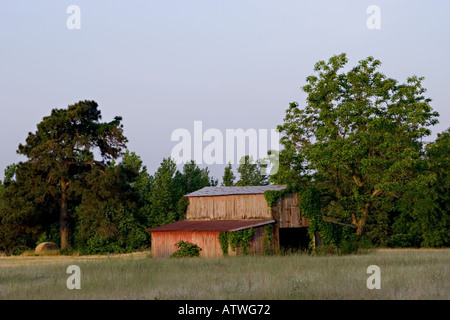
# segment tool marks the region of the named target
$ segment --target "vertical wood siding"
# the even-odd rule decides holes
[[[253,194],[249,195],[232,195],[222,196],[200,197],[190,197],[186,218],[190,220],[229,220],[252,219],[272,219],[272,215],[263,194]]]
[[[151,247],[152,257],[168,257],[177,250],[175,244],[181,240],[187,241],[195,244],[202,248],[200,252],[200,257],[222,257],[223,253],[219,241],[218,242],[219,231],[175,231],[171,232],[151,232],[152,243]],[[263,253],[263,235],[264,231],[263,227],[254,228],[255,234],[251,241],[251,253],[255,254],[259,254]],[[232,255],[241,254],[239,247],[234,253],[229,247],[228,254]]]
[[[152,232],[151,235],[152,242],[151,247],[152,257],[168,257],[177,250],[175,244],[181,240],[187,241],[195,244],[202,248],[200,252],[200,256],[207,257],[218,257],[223,255],[218,238],[220,231],[203,231],[199,232],[191,231],[174,231],[172,232]]]
[[[279,228],[302,227],[308,227],[309,223],[308,219],[302,215],[298,206],[299,199],[297,193],[292,193],[287,195],[283,198],[278,200],[276,205],[271,208],[272,209],[273,219],[276,220]]]

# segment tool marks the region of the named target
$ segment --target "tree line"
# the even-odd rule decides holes
[[[180,172],[172,158],[164,158],[154,174],[149,174],[140,157],[126,149],[127,138],[123,134],[122,118],[116,117],[112,122],[101,122],[101,113],[95,101],[81,101],[64,109],[55,109],[37,125],[37,132],[28,134],[25,145],[20,144],[17,152],[27,157],[26,161],[6,167],[4,178],[0,183],[0,251],[17,254],[35,247],[39,242],[52,241],[58,243],[63,251],[69,253],[76,250],[83,254],[119,253],[136,251],[150,246],[150,235],[143,230],[184,219],[188,203],[184,195],[207,186],[218,186],[218,180],[212,177],[208,168],[201,168],[193,161],[186,163]],[[242,177],[236,182],[230,163],[225,170],[224,185],[250,185],[268,183],[267,177],[260,172],[260,165],[252,163],[250,157],[245,157],[238,169]]]
[[[221,185],[232,186],[286,184],[292,187],[313,188],[320,194],[320,213],[324,219],[354,226],[357,238],[378,246],[409,247],[441,247],[450,245],[450,191],[449,164],[450,129],[438,134],[435,141],[427,143],[423,140],[431,134],[430,127],[438,123],[439,114],[433,110],[422,86],[423,78],[412,76],[403,84],[378,72],[381,62],[371,57],[361,61],[347,72],[343,71],[348,61],[345,53],[315,64],[314,74],[306,78],[306,85],[301,88],[307,95],[304,107],[296,102],[289,103],[283,123],[277,127],[283,135],[281,141],[283,148],[278,155],[278,172],[270,176],[266,175],[264,164],[245,155],[237,168],[238,180],[230,163],[225,168]],[[218,180],[212,177],[208,168],[201,169],[193,161],[186,163],[180,172],[172,159],[166,157],[153,175],[149,174],[140,157],[126,148],[128,140],[123,134],[122,117],[116,117],[110,122],[102,122],[101,113],[95,101],[81,101],[66,108],[55,109],[37,125],[37,132],[29,133],[24,145],[20,144],[17,151],[28,159],[7,167],[0,185],[0,251],[19,253],[45,240],[60,243],[63,251],[77,250],[86,254],[135,251],[150,246],[150,238],[145,229],[184,219],[187,206],[186,194],[207,186],[218,186]]]

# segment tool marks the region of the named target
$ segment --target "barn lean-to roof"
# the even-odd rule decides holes
[[[187,194],[186,197],[198,197],[215,196],[234,195],[257,194],[263,194],[265,191],[270,190],[277,191],[286,189],[286,185],[269,185],[267,186],[244,186],[240,187],[236,186],[223,187],[225,186],[217,187],[205,187],[201,189],[191,193]]]
[[[236,231],[250,228],[263,226],[268,224],[275,223],[275,220],[184,220],[181,221],[161,226],[146,230],[144,231],[151,232],[160,232],[183,231]]]

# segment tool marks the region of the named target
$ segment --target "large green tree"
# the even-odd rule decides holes
[[[345,53],[331,57],[328,62],[320,61],[314,67],[315,74],[307,77],[303,90],[307,94],[306,105],[300,107],[297,102],[292,102],[286,112],[284,123],[278,127],[284,135],[281,140],[286,149],[280,162],[293,164],[292,168],[300,171],[285,177],[292,179],[296,175],[313,177],[314,184],[322,190],[322,199],[327,199],[324,211],[356,226],[358,237],[363,234],[367,219],[373,209],[385,206],[385,201],[394,201],[400,197],[409,183],[414,180],[424,155],[423,139],[431,133],[429,127],[437,123],[437,113],[432,110],[429,99],[424,96],[425,90],[422,86],[422,79],[415,76],[409,77],[405,83],[401,83],[377,71],[381,62],[371,57],[361,61],[348,71],[343,71],[348,61]]]
[[[29,161],[18,163],[18,170],[23,170],[28,172],[29,179],[33,180],[28,183],[30,189],[38,189],[43,195],[48,194],[59,201],[59,226],[62,250],[69,247],[70,221],[70,201],[80,195],[80,184],[85,174],[90,172],[94,166],[104,169],[109,161],[121,156],[127,141],[123,134],[123,128],[120,117],[116,117],[110,122],[101,122],[101,113],[95,101],[81,101],[66,108],[53,109],[50,116],[45,117],[38,125],[35,133],[29,133],[25,145],[19,144],[18,153],[27,157]],[[100,159],[94,159],[97,151],[100,155]]]

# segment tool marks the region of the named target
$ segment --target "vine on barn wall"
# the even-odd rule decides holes
[[[312,187],[294,187],[288,186],[286,189],[277,191],[271,190],[265,191],[264,194],[266,200],[269,207],[275,206],[278,200],[290,193],[298,193],[299,201],[298,205],[302,214],[309,219],[308,233],[311,240],[310,245],[311,249],[315,248],[315,234],[318,233],[322,239],[323,245],[336,249],[345,247],[345,250],[352,251],[353,248],[351,244],[355,242],[355,233],[353,228],[349,226],[345,226],[326,221],[324,221],[321,211],[321,195],[319,189]]]
[[[264,192],[264,196],[266,200],[269,207],[275,206],[277,203],[278,199],[279,199],[292,192],[288,186],[286,189],[282,190],[268,190]]]
[[[218,240],[219,242],[224,256],[227,256],[228,254],[228,249],[229,245],[228,238],[228,232],[224,231],[219,233]]]
[[[250,253],[249,249],[251,240],[254,236],[255,232],[253,228],[230,232],[220,232],[218,239],[221,246],[222,251],[224,255],[228,255],[228,245],[235,252],[237,248],[241,248],[242,254],[246,255]]]
[[[265,255],[271,255],[273,252],[273,225],[271,224],[267,224],[269,225],[264,226],[263,239],[263,251]]]
[[[349,226],[345,226],[326,221],[324,221],[321,211],[320,191],[317,188],[311,187],[309,188],[303,188],[298,191],[298,195],[300,200],[298,204],[300,210],[309,220],[308,234],[309,234],[311,240],[310,247],[314,248],[315,234],[317,231],[323,241],[323,245],[335,249],[344,247],[349,248],[348,243],[355,241],[355,234],[354,229]]]

